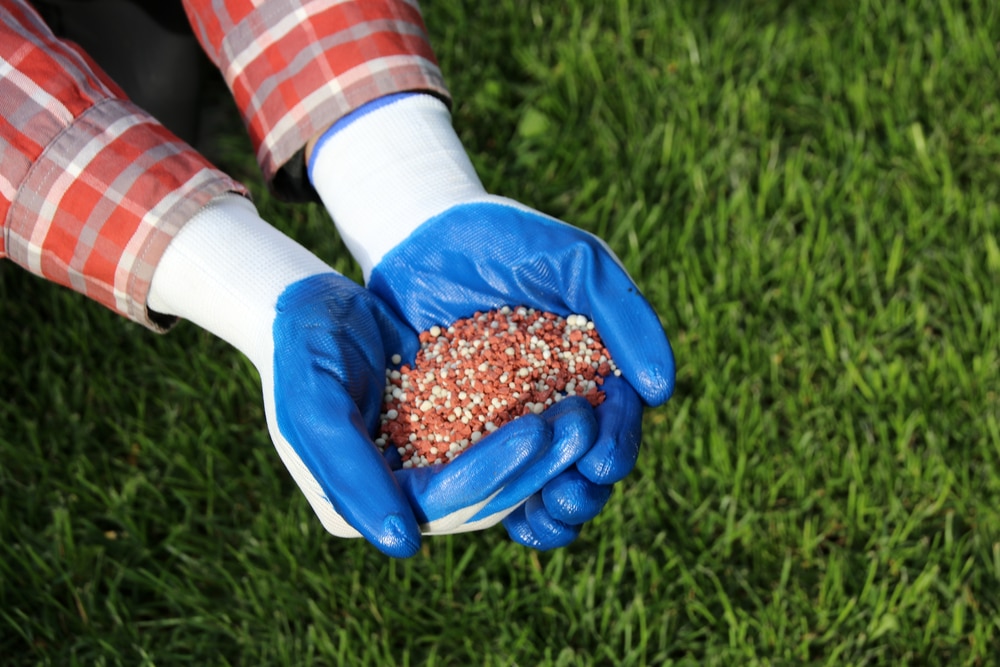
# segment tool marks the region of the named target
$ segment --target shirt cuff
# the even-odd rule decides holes
[[[68,287],[155,331],[164,331],[174,320],[151,315],[145,304],[150,282],[158,261],[171,239],[198,210],[224,191],[247,195],[244,187],[208,163],[204,158],[131,102],[111,98],[89,108],[53,137],[17,188],[8,213],[6,253],[11,260],[46,279]]]
[[[297,12],[290,12],[288,0],[264,0],[227,31],[216,54],[219,67],[241,111],[265,179],[277,196],[289,201],[319,201],[304,172],[303,149],[307,141],[324,131],[345,114],[385,95],[408,91],[429,93],[450,104],[450,96],[428,40],[422,18],[415,2],[391,2],[291,3],[299,6]]]

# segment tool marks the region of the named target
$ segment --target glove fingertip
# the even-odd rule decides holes
[[[661,405],[671,398],[674,392],[676,375],[674,359],[668,345],[666,355],[659,355],[658,359],[649,358],[622,363],[622,373],[647,406],[654,407]]]
[[[369,540],[383,553],[393,558],[410,558],[419,551],[421,544],[420,529],[412,515],[408,517],[397,513],[393,513],[386,516],[382,523],[380,533],[369,536]]]
[[[556,521],[569,525],[578,525],[586,522],[597,516],[610,498],[612,490],[612,485],[596,484],[572,468],[561,477],[557,478],[544,487],[542,491],[543,504],[549,515]]]
[[[592,407],[586,399],[581,396],[569,396],[545,411],[541,414],[552,426],[553,437],[564,450],[564,454],[572,457],[572,462],[576,460],[591,448],[599,435],[599,426]]]
[[[605,400],[594,409],[599,431],[593,446],[575,463],[579,472],[593,483],[606,485],[615,483],[626,477],[636,464],[641,440],[642,418],[644,407],[641,397],[627,380],[617,377],[608,377],[604,383]]]
[[[537,415],[526,414],[510,422],[500,429],[499,433],[504,433],[504,446],[508,451],[507,456],[518,463],[529,460],[544,452],[552,437],[552,426],[548,421]]]
[[[531,547],[535,546],[535,541],[525,516],[525,511],[523,505],[516,508],[502,520],[502,524],[507,532],[511,540],[523,546]]]
[[[582,528],[582,525],[568,525],[552,518],[548,513],[540,497],[534,496],[504,519],[503,524],[510,538],[517,543],[541,551],[545,551],[569,545],[577,538]]]
[[[672,364],[669,369],[651,368],[645,373],[640,376],[637,383],[640,388],[638,392],[646,404],[652,407],[661,405],[668,401],[674,393],[675,385],[675,374]]]

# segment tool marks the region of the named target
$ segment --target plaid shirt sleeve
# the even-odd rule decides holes
[[[194,213],[214,197],[227,191],[244,192],[243,188],[209,163],[140,109],[126,100],[120,90],[80,51],[56,38],[24,0],[0,0],[0,232],[0,257],[6,257],[42,277],[71,288],[152,329],[163,330],[172,321],[151,317],[146,307],[146,297],[155,266],[172,237]]]
[[[266,181],[276,193],[288,200],[315,198],[312,191],[295,184],[302,167],[302,150],[307,141],[349,112],[383,95],[407,91],[423,91],[451,101],[431,48],[416,0],[183,0],[198,40],[222,73],[242,113]]]

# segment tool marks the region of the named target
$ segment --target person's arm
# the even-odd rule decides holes
[[[0,97],[11,111],[0,121],[2,210],[4,225],[0,253],[46,279],[63,284],[156,331],[163,331],[179,317],[186,317],[236,346],[257,364],[265,384],[264,398],[269,428],[279,453],[328,530],[340,536],[364,536],[388,554],[411,556],[420,544],[420,530],[410,504],[365,433],[351,420],[358,404],[379,405],[385,365],[374,316],[380,306],[350,308],[351,291],[360,289],[261,220],[239,184],[221,172],[127,99],[85,54],[54,36],[36,13],[22,1],[0,4],[0,58],[7,67],[0,71]],[[319,309],[321,324],[359,334],[357,363],[340,365],[338,377],[308,378],[325,387],[323,408],[304,418],[287,414],[289,406],[306,404],[309,393],[301,389],[303,372],[314,364],[307,350],[289,344],[283,365],[274,363],[273,326],[278,297],[285,297],[287,320]],[[295,397],[275,390],[273,380],[276,372],[299,375],[287,383],[300,389]],[[339,457],[316,455],[330,447],[316,441],[333,434],[339,442]],[[338,306],[342,315],[339,322],[326,322],[322,316]],[[311,288],[284,289],[300,282]]]
[[[308,251],[260,219],[241,187],[134,105],[77,48],[56,39],[33,10],[22,2],[0,3],[0,95],[7,112],[0,121],[0,190],[4,224],[2,253],[44,277],[73,288],[152,329],[162,331],[178,317],[186,318],[230,343],[250,358],[260,373],[268,429],[279,454],[328,531],[342,537],[362,536],[391,556],[411,556],[419,547],[421,535],[461,524],[509,486],[552,469],[551,428],[545,419],[528,420],[507,441],[496,441],[455,468],[418,472],[398,483],[370,438],[379,417],[388,354],[410,354],[416,347],[416,335],[367,290],[336,273]]]
[[[149,294],[149,306],[155,311],[184,318],[227,341],[247,356],[259,371],[268,430],[278,453],[326,529],[337,537],[364,537],[390,556],[412,556],[420,546],[422,533],[433,533],[459,526],[496,498],[511,497],[525,484],[543,484],[565,455],[565,448],[554,448],[550,422],[542,417],[522,421],[507,439],[493,439],[451,466],[414,471],[398,480],[371,438],[381,413],[387,363],[394,355],[413,356],[418,345],[416,334],[370,291],[332,270],[314,255],[261,219],[248,199],[224,194],[197,213],[169,244],[155,272]],[[577,436],[575,443],[581,451],[588,438]]]
[[[203,48],[221,72],[240,109],[266,182],[277,195],[289,201],[319,200],[305,174],[304,148],[308,140],[319,134],[343,116],[383,96],[402,91],[421,91],[448,102],[449,96],[431,48],[417,3],[403,0],[349,0],[333,3],[298,0],[272,0],[255,4],[241,0],[183,0],[189,19]]]
[[[305,172],[305,144],[343,117],[396,93],[415,92],[431,96],[445,106],[450,100],[430,45],[417,4],[411,0],[349,0],[335,3],[277,0],[254,4],[233,0],[185,0],[184,4],[197,37],[223,75],[243,115],[263,174],[272,191],[286,200],[319,200]],[[483,509],[484,518],[469,523],[471,505],[453,482],[463,476],[462,468],[479,469],[477,475],[502,470],[514,459],[491,451],[517,445],[520,429],[532,429],[538,420],[528,419],[492,438],[489,446],[480,446],[429,484],[425,474],[402,471],[396,475],[421,517],[425,533],[446,533],[490,526],[524,503],[527,497],[574,462],[593,442],[590,411],[566,409],[545,418],[548,439],[558,432],[557,442],[547,441],[547,460],[519,463],[507,473],[519,477]],[[422,509],[433,497],[439,505],[429,515]],[[455,505],[456,512],[443,512],[447,505]]]
[[[202,45],[220,68],[242,111],[271,190],[288,199],[315,199],[316,192],[303,177],[306,154],[329,128],[344,127],[349,119],[372,112],[368,122],[336,134],[340,140],[328,142],[328,154],[340,150],[346,141],[352,148],[318,170],[322,175],[312,181],[367,276],[378,258],[403,239],[428,217],[468,203],[483,203],[481,185],[451,127],[447,106],[450,100],[415,1],[392,0],[380,2],[348,1],[333,4],[275,0],[255,6],[235,0],[184,0]],[[567,226],[559,226],[550,240],[564,244],[563,256],[549,248],[537,248],[536,259],[554,264],[559,283],[551,286],[553,308],[599,314],[603,330],[628,373],[629,383],[621,383],[608,407],[600,411],[601,434],[592,450],[577,464],[567,469],[506,520],[508,531],[521,542],[543,547],[566,543],[578,532],[580,523],[597,514],[610,492],[609,485],[624,476],[634,465],[638,449],[642,399],[652,406],[665,401],[673,389],[673,360],[666,337],[654,313],[604,244]],[[449,238],[447,247],[431,239],[431,251],[447,250],[451,266],[474,264],[477,252],[494,246],[490,243],[515,209],[522,224],[507,248],[515,253],[537,245],[539,225],[527,207],[493,206],[490,215],[467,228],[479,228],[462,238]],[[475,293],[468,276],[435,276],[442,290],[428,290],[415,308],[435,312],[437,322],[468,315],[479,305],[530,301],[529,297],[503,288],[488,301],[442,302],[447,283]],[[571,283],[582,276],[567,274],[565,256],[581,246],[598,262],[577,268],[592,287],[608,266],[617,277],[610,290],[622,289],[635,298],[619,300],[598,297],[600,304],[568,298],[583,293]],[[485,527],[506,513],[507,507],[490,507],[473,524]],[[400,308],[405,307],[396,289],[382,285],[379,293]],[[433,319],[409,312],[406,320],[417,328]],[[400,106],[384,102],[412,92],[419,95]],[[459,229],[467,227],[466,207],[452,223]],[[344,171],[355,176],[364,170],[370,182],[340,177]],[[403,136],[383,134],[382,129],[397,129]],[[500,253],[482,260],[503,263]]]
[[[147,311],[146,300],[152,273],[171,239],[195,213],[220,194],[245,192],[241,185],[217,169],[133,103],[77,48],[56,38],[28,3],[17,0],[0,4],[0,96],[6,109],[0,122],[0,255],[51,281],[67,286],[156,331],[168,327],[173,318],[156,318]]]

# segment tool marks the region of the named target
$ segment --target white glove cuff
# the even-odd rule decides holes
[[[466,152],[452,126],[450,113],[442,101],[429,95],[415,94],[378,108],[353,120],[344,127],[324,136],[313,150],[309,166],[311,180],[354,258],[360,263],[366,283],[372,269],[386,253],[401,242],[422,223],[456,205],[483,199],[487,194]]]
[[[333,272],[331,268],[310,252],[260,218],[253,204],[240,195],[228,194],[216,198],[189,220],[168,245],[154,273],[147,298],[147,306],[156,312],[187,319],[225,340],[247,355],[258,368],[272,362],[272,328],[278,296],[291,284],[316,274]]]

